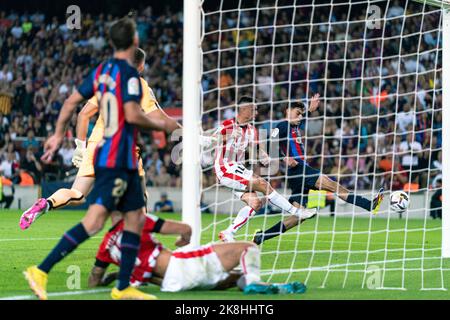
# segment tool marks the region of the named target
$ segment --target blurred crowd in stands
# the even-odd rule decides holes
[[[25,185],[39,183],[43,180],[60,180],[75,171],[70,161],[75,147],[72,141],[77,117],[72,118],[65,142],[52,163],[45,166],[40,160],[44,138],[53,133],[58,114],[65,100],[88,72],[101,61],[111,56],[112,50],[108,43],[108,31],[110,24],[118,17],[102,14],[95,16],[88,14],[82,16],[82,30],[69,30],[64,22],[39,12],[19,15],[14,12],[0,12],[0,173],[9,182]],[[171,12],[168,7],[163,15],[155,16],[150,6],[139,13],[136,19],[141,47],[147,52],[147,63],[143,75],[150,84],[162,107],[181,107],[182,39],[182,12]],[[180,168],[171,163],[169,153],[171,146],[165,138],[155,134],[151,141],[143,136],[142,144],[146,145],[143,155],[147,170],[148,185],[176,186],[180,184]],[[93,118],[90,125],[91,130],[97,119]]]
[[[313,7],[301,4],[295,9],[288,6],[281,9],[267,8],[219,12],[205,11],[203,49],[203,127],[205,131],[217,127],[220,122],[235,115],[235,101],[242,95],[253,95],[258,103],[257,127],[270,130],[283,118],[282,109],[289,101],[304,100],[316,93],[321,94],[321,105],[318,111],[307,115],[308,119],[303,137],[306,147],[307,161],[350,188],[372,189],[374,182],[383,178],[392,189],[436,187],[439,183],[442,160],[441,148],[442,142],[441,46],[439,29],[440,11],[423,10],[420,4],[409,2],[406,11],[399,1],[392,1],[380,28],[366,28],[365,11],[356,6],[350,11],[347,5]],[[108,27],[116,17],[102,14],[98,16],[83,15],[81,30],[68,30],[64,22],[41,13],[21,14],[0,11],[0,173],[15,184],[39,183],[43,180],[61,180],[74,171],[71,161],[76,117],[72,119],[66,141],[52,164],[45,165],[39,161],[43,140],[53,132],[57,117],[64,101],[91,68],[111,55],[112,50],[108,43]],[[181,107],[182,81],[182,11],[172,12],[168,7],[164,14],[155,16],[149,6],[136,17],[141,46],[147,53],[147,65],[143,75],[149,83],[162,107]],[[154,134],[152,140],[142,137],[144,163],[149,186],[181,186],[180,168],[171,161],[170,151],[173,144],[164,135]],[[204,187],[216,184],[212,169],[205,169],[203,179]],[[275,187],[283,187],[284,177],[282,171],[270,180]],[[424,16],[411,13],[424,11]],[[293,1],[283,0],[287,5]]]

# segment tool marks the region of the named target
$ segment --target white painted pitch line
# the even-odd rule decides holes
[[[49,297],[70,296],[75,295],[88,294],[101,293],[111,291],[111,288],[107,289],[106,288],[104,289],[93,289],[89,290],[69,291],[61,292],[49,293],[48,296]],[[0,300],[25,300],[36,299],[36,295],[21,295],[17,296],[3,297]]]
[[[18,238],[4,239],[0,239],[0,242],[6,242],[23,241],[35,241],[54,240],[59,240],[62,238],[60,237],[53,237],[49,238]],[[89,239],[100,239],[104,237],[99,236],[95,236],[97,237],[92,237]]]

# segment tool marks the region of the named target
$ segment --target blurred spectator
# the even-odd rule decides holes
[[[388,10],[387,13],[386,17],[389,18],[402,16],[404,12],[404,8],[403,7],[399,5],[399,1],[397,0],[395,0]]]
[[[160,131],[152,131],[152,140],[153,142],[157,147],[160,159],[162,156],[163,158],[164,152],[167,150],[165,149],[167,145],[166,136],[164,132]]]
[[[415,118],[415,114],[414,113],[411,109],[409,104],[405,104],[403,110],[397,114],[397,120],[398,129],[400,133],[406,132],[410,126],[414,125]]]
[[[32,146],[29,146],[26,152],[26,154],[21,163],[21,168],[31,175],[35,183],[36,183],[40,182],[42,173],[42,167],[40,163],[37,159],[34,153]]]
[[[174,212],[173,204],[171,200],[168,199],[167,193],[162,193],[160,199],[160,201],[156,202],[154,206],[154,211],[157,212]]]
[[[30,146],[32,149],[36,149],[39,147],[39,143],[36,139],[34,133],[35,132],[31,129],[29,129],[27,133],[27,138],[22,144],[22,148],[24,149],[28,149]]]
[[[6,81],[0,79],[0,115],[9,115],[11,112],[12,107],[12,103],[14,96],[11,92],[8,85]]]
[[[97,51],[102,50],[103,48],[106,44],[106,42],[103,36],[100,35],[98,31],[95,31],[93,35],[88,41],[89,45],[90,45]]]
[[[13,74],[10,69],[9,69],[7,64],[6,63],[0,71],[0,81],[2,81],[11,82],[13,79]]]
[[[3,155],[3,158],[0,164],[0,175],[10,180],[14,183],[19,183],[20,179],[18,171],[19,167],[18,162],[16,159],[16,157],[15,153],[9,152],[5,155]]]
[[[415,136],[411,131],[407,136],[406,140],[400,144],[401,158],[401,164],[403,168],[409,169],[414,171],[419,168],[419,154],[422,150],[422,146],[419,142],[415,141]]]
[[[167,171],[166,167],[162,166],[159,173],[158,174],[153,180],[154,182],[154,186],[159,187],[167,187],[171,186],[171,178]]]
[[[11,194],[7,195],[6,193],[5,195],[4,188],[5,184],[3,180],[4,180],[2,176],[0,174],[0,206],[1,206],[5,209],[9,209],[14,199],[14,185],[10,184],[11,190]]]
[[[23,33],[22,27],[20,25],[19,21],[16,21],[16,22],[14,26],[11,30],[11,33],[15,38],[20,39]]]
[[[65,139],[62,146],[59,150],[58,153],[62,158],[63,164],[65,168],[65,170],[68,170],[71,166],[72,168],[72,159],[74,151],[74,149],[71,142],[69,140]]]
[[[159,153],[155,151],[152,154],[151,158],[147,160],[144,164],[146,168],[148,168],[154,166],[156,170],[157,174],[159,174],[163,163],[160,159],[159,157]]]
[[[146,186],[152,187],[156,184],[154,182],[157,176],[157,174],[155,166],[150,166],[152,167],[147,168],[146,173]]]

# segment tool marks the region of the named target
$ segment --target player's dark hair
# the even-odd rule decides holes
[[[128,17],[123,17],[111,25],[109,32],[110,37],[113,47],[117,50],[125,50],[131,47],[133,43],[136,30],[136,25],[135,21]]]
[[[136,67],[138,66],[145,61],[146,57],[146,54],[144,50],[140,48],[136,48],[136,49],[134,57],[134,64]]]
[[[238,101],[238,105],[252,103],[254,103],[254,101],[253,97],[247,96],[242,96]]]
[[[301,110],[302,112],[306,110],[306,107],[304,103],[300,101],[298,101],[296,102],[289,104],[291,105],[287,104],[284,108],[283,112],[286,116],[287,111],[290,109],[297,109],[297,108]]]

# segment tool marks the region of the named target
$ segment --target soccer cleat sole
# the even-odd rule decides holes
[[[48,298],[46,292],[41,289],[39,289],[39,287],[36,283],[31,275],[26,271],[24,271],[23,274],[28,283],[30,288],[37,297],[41,300],[48,300]]]

